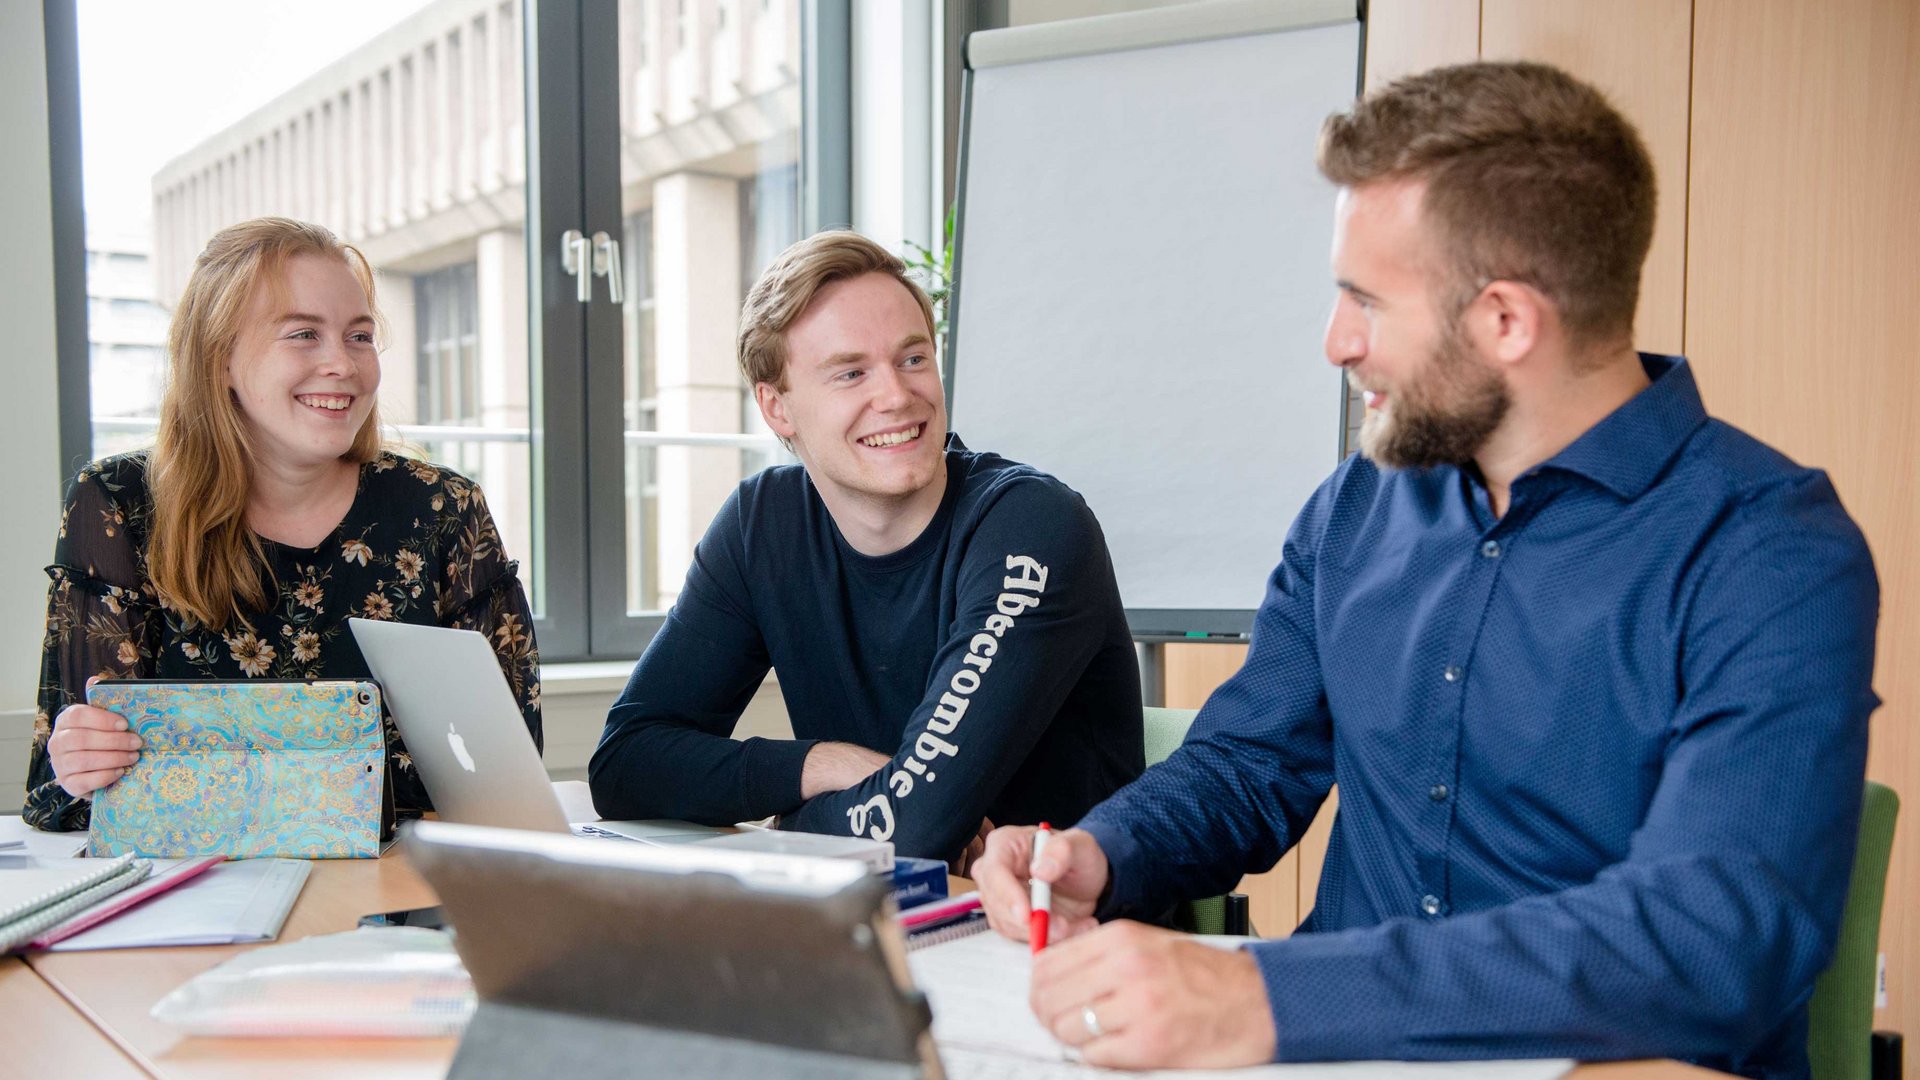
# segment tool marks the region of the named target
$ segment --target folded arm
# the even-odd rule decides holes
[[[1035,480],[1014,484],[988,512],[967,544],[953,618],[937,651],[920,700],[907,721],[901,742],[886,765],[852,787],[814,797],[782,819],[782,827],[891,840],[902,855],[950,859],[975,837],[988,810],[1046,730],[1106,637],[1116,589],[1104,541],[1090,511],[1078,497],[1052,481]]]
[[[739,564],[740,513],[737,493],[724,506],[697,547],[682,592],[610,712],[600,744],[589,762],[589,781],[597,812],[606,819],[674,818],[709,824],[729,824],[784,813],[801,803],[800,772],[813,740],[731,739],[734,726],[771,667],[766,646],[748,606],[748,592]]]

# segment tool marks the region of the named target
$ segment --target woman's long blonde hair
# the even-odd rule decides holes
[[[228,368],[255,296],[263,288],[282,289],[288,260],[307,254],[341,257],[360,284],[378,323],[373,274],[363,254],[322,227],[275,216],[232,225],[213,236],[199,256],[173,313],[169,334],[170,369],[149,467],[154,513],[147,555],[148,575],[162,603],[206,627],[251,626],[244,612],[264,610],[268,601],[263,580],[264,550],[245,519],[255,450],[229,384]],[[374,459],[382,449],[377,403],[342,459],[361,464]]]

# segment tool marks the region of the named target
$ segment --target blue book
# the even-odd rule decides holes
[[[939,860],[896,856],[893,869],[893,890],[897,908],[904,910],[936,900],[945,899],[948,894],[948,864]]]

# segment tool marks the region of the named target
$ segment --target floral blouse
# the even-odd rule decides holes
[[[148,454],[139,452],[99,460],[80,472],[68,490],[52,566],[46,634],[23,817],[40,830],[76,830],[88,826],[91,803],[68,795],[56,782],[46,747],[53,721],[67,705],[83,700],[88,677],[194,679],[368,678],[370,673],[344,620],[351,616],[476,630],[489,637],[536,746],[543,744],[538,663],[528,602],[477,485],[449,469],[388,453],[362,466],[355,500],[333,535],[316,547],[304,550],[263,539],[267,609],[247,614],[249,624],[210,628],[193,623],[158,600],[146,575],[146,555],[153,506],[147,479]],[[431,808],[421,781],[389,718],[386,728],[395,803],[401,809]]]

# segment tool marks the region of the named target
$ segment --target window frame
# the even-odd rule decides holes
[[[600,301],[604,282],[595,281],[595,303],[587,305],[585,447],[582,463],[585,500],[579,520],[585,521],[588,554],[583,571],[589,650],[578,659],[631,659],[642,653],[665,621],[665,612],[630,613],[627,608],[626,525],[626,442],[624,410],[624,322],[620,307]],[[852,203],[852,0],[800,0],[801,69],[800,234],[850,223]],[[621,206],[619,94],[590,95],[582,114],[584,233],[625,237],[628,217]],[[588,5],[581,14],[579,64],[584,86],[604,71],[611,86],[618,71],[618,30],[614,5]]]
[[[81,145],[81,107],[77,1],[73,0],[43,0],[47,77],[56,345],[60,484],[64,485],[92,456],[89,323]]]
[[[665,612],[628,613],[626,555],[625,322],[622,308],[607,301],[605,280],[594,281],[594,302],[580,305],[561,261],[558,234],[569,227],[625,239],[628,217],[622,205],[620,165],[619,25],[617,5],[579,5],[573,0],[526,0],[528,45],[529,188],[528,247],[536,263],[529,275],[529,302],[539,332],[528,335],[542,378],[536,409],[542,424],[533,444],[537,547],[542,557],[528,562],[542,575],[542,605],[534,622],[543,660],[633,660],[643,652],[665,621]],[[800,0],[802,83],[800,186],[802,234],[850,222],[852,202],[852,0]],[[558,71],[578,77],[557,88],[535,71]],[[552,521],[572,522],[585,527],[550,529]]]

